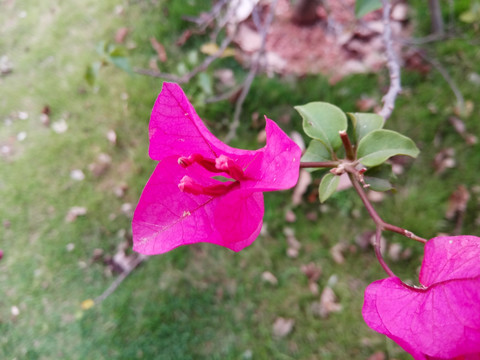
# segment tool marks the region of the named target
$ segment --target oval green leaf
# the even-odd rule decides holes
[[[304,154],[301,159],[302,162],[320,162],[331,161],[332,159],[331,153],[325,145],[325,144],[317,140],[312,140],[309,144]]]
[[[347,129],[347,118],[344,112],[337,107],[331,104],[323,102],[312,102],[307,104],[295,107],[302,117],[303,121],[303,127],[306,134],[312,138],[320,141],[326,145],[328,149],[335,150],[341,146],[341,139],[338,132]]]
[[[419,150],[411,139],[394,131],[382,129],[378,130],[374,130],[361,139],[358,146],[357,155],[358,160],[365,166],[370,167],[379,165],[386,161],[389,158],[396,155],[405,155],[415,157],[419,154]]]
[[[372,113],[347,113],[353,124],[355,134],[355,138],[357,143],[365,136],[372,131],[382,129],[384,122],[383,118],[380,115]]]
[[[369,185],[369,189],[380,192],[388,191],[394,188],[393,187],[392,185],[388,180],[380,178],[374,177],[370,177],[366,176],[364,177],[365,183]]]
[[[336,190],[339,184],[340,178],[340,176],[333,175],[332,173],[327,173],[322,179],[320,184],[319,187],[319,198],[321,203],[322,203],[330,197]]]

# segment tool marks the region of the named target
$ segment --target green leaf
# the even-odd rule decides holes
[[[336,190],[339,184],[340,178],[340,176],[337,176],[331,173],[327,173],[322,179],[320,184],[319,187],[319,194],[320,202],[322,203],[330,197]]]
[[[405,155],[415,157],[419,154],[419,150],[411,139],[397,132],[383,129],[379,129],[371,132],[364,137],[362,139],[358,144],[357,155],[358,160],[365,166],[370,167],[379,165],[386,161],[389,158],[396,155]]]
[[[111,57],[125,57],[128,55],[126,50],[125,48],[120,46],[110,45],[108,48],[108,55]]]
[[[85,79],[90,86],[94,86],[95,85],[99,70],[101,66],[101,62],[95,62],[93,63],[88,65],[84,76]]]
[[[129,63],[128,59],[125,57],[110,57],[110,61],[116,66],[121,69],[127,72],[128,73],[132,73],[132,70]]]
[[[207,95],[212,95],[213,93],[213,88],[212,79],[210,75],[204,72],[201,72],[198,76],[197,82],[203,93]]]
[[[355,17],[360,18],[372,11],[382,8],[382,4],[381,0],[356,0],[355,7]]]
[[[96,50],[99,55],[103,57],[106,56],[107,52],[108,52],[107,47],[108,49],[108,44],[106,42],[102,41],[98,43],[96,47]]]
[[[304,154],[301,159],[302,162],[319,162],[332,161],[332,157],[330,152],[326,146],[321,142],[317,140],[312,140],[308,146]]]
[[[344,112],[337,107],[328,103],[322,102],[312,102],[305,105],[294,107],[299,112],[303,119],[303,127],[306,134],[312,138],[319,140],[326,145],[326,147],[332,151],[338,149],[341,145],[341,139],[338,132],[347,129],[347,118]]]
[[[372,113],[347,113],[353,124],[355,132],[355,136],[357,143],[366,135],[372,131],[380,129],[383,127],[384,122],[383,118],[379,115]]]
[[[364,179],[366,184],[370,184],[369,189],[380,192],[387,191],[393,189],[392,185],[388,180],[380,178],[374,177],[365,176]]]

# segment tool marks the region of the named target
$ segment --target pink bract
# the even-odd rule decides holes
[[[267,146],[255,151],[232,148],[219,140],[209,131],[198,116],[182,90],[177,84],[165,82],[152,110],[149,128],[150,145],[149,154],[152,159],[160,161],[146,185],[136,208],[132,224],[134,251],[149,255],[164,253],[179,246],[200,242],[207,242],[226,247],[234,251],[239,251],[253,242],[261,230],[264,211],[263,192],[292,188],[298,179],[301,150],[272,120],[266,119]]]
[[[422,288],[412,288],[405,285],[397,278],[392,277],[374,282],[366,288],[363,315],[366,322],[372,329],[390,337],[417,360],[434,359],[449,359],[480,360],[480,238],[474,236],[435,237],[426,243],[424,257],[419,278]]]

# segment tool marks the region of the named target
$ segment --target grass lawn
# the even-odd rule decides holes
[[[291,192],[265,194],[267,232],[240,254],[207,244],[178,248],[168,254],[148,258],[103,302],[86,311],[81,308],[82,301],[99,296],[115,278],[102,261],[96,261],[93,254],[115,255],[117,246],[130,236],[131,211],[155,165],[147,156],[149,113],[162,84],[161,80],[127,73],[110,66],[101,69],[95,87],[88,86],[84,79],[85,68],[99,58],[94,48],[102,41],[113,42],[117,29],[128,26],[129,61],[144,67],[155,53],[148,40],[153,36],[168,48],[166,70],[175,71],[182,62],[188,67],[193,58],[203,56],[196,51],[204,39],[194,39],[181,49],[172,44],[187,25],[180,19],[182,14],[196,14],[209,3],[200,1],[72,1],[0,0],[0,57],[7,56],[12,72],[0,76],[0,246],[4,254],[0,262],[0,359],[364,359],[381,350],[390,359],[409,359],[397,345],[367,328],[360,314],[365,286],[384,275],[371,249],[366,251],[357,246],[354,239],[374,226],[351,189],[334,195],[325,205],[307,201],[294,209],[297,221],[287,224],[284,220],[286,211],[291,208]],[[456,222],[444,218],[450,196],[462,183],[471,194],[461,232],[478,236],[480,200],[480,144],[469,145],[452,127],[449,118],[455,114],[455,96],[440,72],[433,67],[427,74],[402,71],[403,92],[386,127],[409,135],[422,151],[418,159],[409,163],[398,177],[396,194],[388,194],[376,207],[384,219],[427,238],[454,231]],[[243,121],[233,146],[251,148],[261,146],[255,140],[259,130],[250,121],[253,111],[276,120],[287,112],[293,119],[282,126],[287,133],[301,128],[300,116],[295,113],[292,106],[318,100],[332,102],[347,111],[356,111],[355,103],[362,95],[380,99],[386,86],[386,74],[349,76],[333,86],[321,75],[299,79],[257,76],[243,110]],[[426,45],[428,56],[441,62],[458,86],[471,110],[460,116],[468,133],[480,136],[479,73],[478,28],[461,23],[457,15],[468,8],[468,1],[457,1],[454,10],[456,38]],[[235,108],[226,101],[205,107],[199,80],[183,87],[215,133],[224,135]],[[317,284],[320,290],[330,285],[343,309],[323,319],[316,315],[315,306],[321,296],[313,294],[301,267],[312,262],[323,269]],[[389,263],[402,278],[415,281],[422,256],[421,245],[386,233],[387,240],[411,251],[410,258]],[[428,34],[428,15],[422,0],[412,2],[413,23],[419,36]],[[447,148],[453,149],[455,165],[438,175],[433,165],[436,154]],[[273,335],[273,325],[279,317],[295,320],[293,331],[283,338]],[[286,227],[292,228],[301,246],[297,257],[287,257]],[[334,261],[330,249],[340,241],[348,244],[343,265]],[[86,213],[69,222],[66,217],[72,207],[84,207]],[[238,75],[244,71],[231,59],[223,59],[218,66],[232,66]],[[261,275],[265,272],[272,273],[279,282],[269,284]],[[72,174],[84,174],[84,180],[76,180]]]

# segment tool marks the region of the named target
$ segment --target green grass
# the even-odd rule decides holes
[[[191,39],[184,49],[170,45],[187,25],[179,19],[182,14],[195,14],[209,3],[196,1],[124,1],[119,15],[116,1],[28,1],[3,3],[0,15],[0,55],[7,55],[13,65],[13,72],[0,78],[0,147],[12,152],[0,155],[0,248],[5,252],[0,264],[0,359],[365,359],[377,351],[385,351],[390,359],[408,359],[396,345],[368,329],[361,316],[362,295],[367,283],[384,276],[372,253],[353,246],[343,265],[333,262],[329,249],[340,240],[353,245],[355,237],[373,226],[351,189],[335,195],[320,209],[318,203],[304,203],[294,210],[298,220],[293,224],[284,224],[284,213],[290,206],[290,192],[267,194],[265,220],[269,233],[238,254],[206,244],[181,248],[146,261],[102,304],[82,312],[80,302],[100,295],[114,279],[101,263],[91,261],[97,247],[112,255],[123,238],[122,231],[130,232],[130,217],[120,210],[125,203],[135,204],[155,164],[147,155],[149,110],[162,85],[159,79],[129,75],[110,66],[102,69],[95,88],[88,87],[82,78],[87,65],[99,59],[94,47],[101,41],[112,41],[118,27],[130,28],[127,41],[136,44],[128,56],[133,63],[146,67],[154,53],[148,41],[153,35],[169,49],[166,70],[174,70],[180,61],[191,67],[183,51],[194,51],[204,39]],[[479,183],[480,145],[468,146],[447,121],[456,103],[451,91],[437,70],[425,75],[404,71],[402,77],[404,92],[387,127],[405,133],[416,141],[423,152],[398,178],[398,192],[376,206],[385,219],[428,238],[454,229],[455,224],[444,219],[448,198],[460,183],[470,190]],[[254,111],[276,119],[288,112],[292,122],[282,125],[286,131],[301,130],[300,117],[293,110],[293,106],[315,100],[329,101],[348,111],[355,110],[355,101],[363,94],[380,100],[386,77],[382,75],[353,75],[332,86],[321,76],[293,79],[257,77],[245,104],[242,124],[235,145],[254,149],[257,129],[250,122]],[[470,133],[479,134],[478,86],[466,80],[470,73],[480,73],[480,52],[469,38],[473,30],[459,23],[457,31],[468,35],[428,46],[429,55],[438,58],[460,86],[465,99],[476,104],[470,115],[461,117]],[[311,293],[301,267],[311,261],[322,267],[320,290],[335,277],[333,288],[344,309],[324,320],[313,315],[311,306],[320,297]],[[186,90],[216,133],[223,134],[234,109],[228,102],[201,107],[201,92],[195,79]],[[422,253],[419,245],[386,233],[387,239],[413,249],[412,259],[391,264],[405,279],[415,279]],[[457,167],[435,176],[432,163],[436,153],[447,146],[455,148]],[[282,339],[274,338],[271,327],[278,316],[296,319],[293,333]],[[462,232],[477,235],[478,195],[472,195]],[[283,230],[286,225],[292,227],[302,245],[298,258],[286,257],[287,245]],[[69,129],[60,135],[41,123],[40,114],[46,104],[51,108],[50,123],[65,119]],[[88,169],[103,152],[112,158],[111,167],[102,175],[96,178]],[[70,223],[64,219],[71,206],[86,206],[87,214]],[[420,32],[429,29],[422,15],[426,9],[419,0],[415,5]],[[278,285],[265,284],[260,275],[268,270],[278,278]],[[80,182],[70,179],[71,170],[82,169],[87,178]],[[112,190],[123,183],[128,187],[124,198],[118,198]],[[228,58],[220,66],[233,66],[237,76],[244,76],[243,70]],[[110,129],[117,133],[117,144],[111,144],[105,136]],[[303,214],[315,212],[319,220],[309,221]],[[21,131],[27,133],[24,141],[16,139]],[[19,111],[28,113],[28,119],[19,119]],[[16,305],[20,315],[13,316],[11,310]],[[67,244],[74,244],[74,250],[67,251]],[[437,113],[428,109],[434,103]]]

